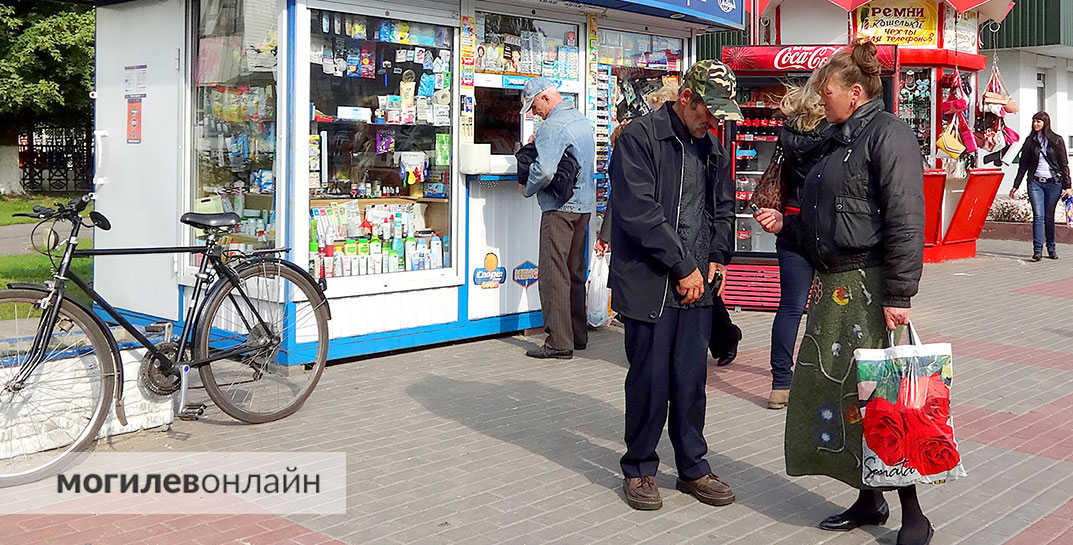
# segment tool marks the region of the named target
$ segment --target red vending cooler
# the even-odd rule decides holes
[[[728,282],[724,300],[729,308],[777,310],[780,291],[774,235],[765,232],[753,218],[748,201],[760,177],[770,162],[777,144],[777,135],[783,124],[783,117],[777,108],[788,84],[802,85],[810,74],[832,55],[845,46],[836,45],[781,45],[775,46],[723,47],[722,60],[736,73],[738,94],[737,99],[745,117],[744,121],[729,124],[727,135],[734,158],[734,176],[736,191],[736,250],[733,262],[728,268]],[[895,46],[878,46],[878,57],[883,66],[884,100],[889,111],[896,109],[897,50]]]

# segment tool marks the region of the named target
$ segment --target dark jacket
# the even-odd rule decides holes
[[[669,102],[655,112],[633,120],[620,136],[611,159],[611,267],[608,284],[616,295],[612,299],[612,309],[626,317],[652,323],[662,315],[668,284],[690,275],[699,265],[684,245],[677,231],[682,179],[684,149],[673,128],[670,116],[675,115]],[[734,192],[731,176],[730,155],[714,136],[708,135],[711,153],[706,159],[707,167],[704,214],[710,217],[712,234],[708,261],[728,264],[732,256]]]
[[[1046,153],[1046,159],[1053,176],[1059,179],[1062,189],[1070,189],[1071,185],[1067,151],[1063,139],[1059,137],[1053,142],[1049,142]],[[1041,145],[1034,131],[1025,141],[1020,152],[1020,160],[1013,188],[1019,188],[1025,175],[1034,176],[1039,163]]]
[[[782,172],[784,207],[800,208],[800,194],[807,174],[820,158],[819,149],[825,140],[829,126],[826,121],[822,121],[820,125],[811,131],[803,132],[793,128],[788,122],[781,130],[779,136],[779,142],[783,150],[784,156]]]
[[[562,206],[572,197],[580,172],[579,163],[568,153],[563,153],[555,174],[552,180],[544,190],[550,193],[556,201],[556,207]],[[529,178],[530,165],[537,159],[538,154],[535,143],[529,143],[524,146],[516,153],[518,180],[520,185],[524,186]]]
[[[923,171],[919,145],[910,127],[889,112],[883,111],[883,100],[875,99],[861,106],[846,122],[832,126],[823,149],[823,157],[809,172],[801,194],[801,214],[786,216],[785,225],[818,271],[837,272],[883,265],[886,293],[881,305],[893,307],[909,307],[911,297],[917,293],[923,260],[924,224]]]

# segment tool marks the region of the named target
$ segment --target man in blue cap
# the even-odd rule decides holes
[[[522,189],[524,197],[536,196],[542,211],[539,239],[539,291],[546,336],[544,344],[525,352],[529,357],[571,359],[574,351],[585,349],[587,342],[587,327],[585,303],[586,249],[585,242],[588,223],[595,204],[594,162],[595,158],[595,143],[591,124],[578,110],[564,101],[553,81],[543,77],[535,77],[528,81],[523,90],[521,115],[531,112],[544,119],[535,135],[537,158],[530,167],[529,176]],[[554,177],[564,153],[570,155],[578,164],[580,172],[569,199],[562,205],[547,189]]]

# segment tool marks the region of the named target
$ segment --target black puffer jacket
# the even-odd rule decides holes
[[[820,157],[819,149],[826,139],[829,124],[824,120],[815,129],[806,132],[795,129],[789,123],[783,126],[779,135],[779,142],[784,152],[784,161],[782,167],[782,174],[784,207],[800,208],[800,193],[809,170],[819,161]]]
[[[1059,179],[1062,189],[1071,189],[1070,173],[1067,152],[1063,139],[1059,137],[1049,142],[1046,153],[1046,159],[1053,177]],[[1020,160],[1013,188],[1019,188],[1025,175],[1034,176],[1039,163],[1041,146],[1036,132],[1032,132],[1025,141],[1020,152]]]
[[[841,272],[883,264],[886,292],[882,305],[892,307],[909,307],[911,297],[917,293],[923,260],[924,223],[923,170],[919,147],[912,131],[904,122],[883,109],[883,100],[875,99],[859,107],[849,120],[831,127],[822,158],[809,172],[801,194],[801,214],[786,216],[784,229],[788,229],[819,271]]]

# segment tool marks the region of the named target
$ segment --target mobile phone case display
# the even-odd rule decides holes
[[[746,253],[767,253],[775,251],[775,235],[765,232],[752,217],[749,201],[764,171],[772,160],[784,119],[777,108],[785,89],[782,85],[770,87],[738,87],[738,102],[743,112],[744,119],[736,124],[735,140],[733,144],[735,161],[734,165],[736,232],[736,251]]]
[[[452,148],[452,118],[453,28],[383,18],[315,10],[311,12],[309,179],[310,195],[310,270],[316,277],[336,277],[391,273],[450,267],[450,189]]]
[[[475,26],[477,41],[475,72],[540,76],[562,80],[578,80],[580,76],[580,56],[576,25],[523,18],[481,12],[477,12]]]
[[[902,69],[900,77],[898,116],[912,128],[920,146],[922,158],[928,158],[932,155],[931,147],[936,135],[933,128],[932,69],[916,67],[910,69]]]
[[[194,115],[194,145],[197,168],[193,210],[200,213],[234,212],[242,218],[230,240],[232,250],[246,252],[275,246],[275,224],[276,92],[274,73],[260,64],[247,62],[236,37],[200,37],[197,50],[198,68]],[[204,231],[194,230],[196,240],[204,240]]]
[[[610,137],[613,126],[610,110],[611,102],[610,83],[611,77],[611,66],[600,64],[592,68],[594,78],[597,84],[589,87],[589,101],[588,114],[593,127],[596,146],[595,163],[596,172],[595,176],[596,186],[596,213],[605,213],[610,191],[608,171],[611,150],[610,145]]]

